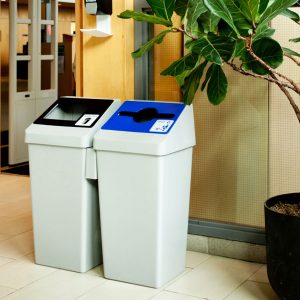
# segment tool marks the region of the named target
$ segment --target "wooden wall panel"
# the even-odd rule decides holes
[[[154,99],[160,101],[174,101],[176,102],[181,100],[181,94],[180,89],[174,77],[168,76],[161,76],[160,73],[172,63],[182,57],[183,49],[183,38],[181,33],[169,33],[161,44],[154,46]],[[154,35],[158,35],[161,31],[166,30],[166,27],[161,25],[154,25]],[[180,18],[175,16],[173,20],[174,25],[180,27]]]
[[[133,0],[113,1],[113,14],[111,17],[112,36],[105,38],[92,37],[84,33],[76,36],[77,45],[76,48],[77,57],[76,64],[77,72],[76,76],[77,80],[77,95],[81,95],[91,97],[116,98],[125,99],[132,99],[134,95],[134,63],[130,54],[133,50],[134,30],[133,25],[133,21],[120,19],[116,15],[127,9],[133,9]],[[87,15],[84,10],[84,6],[78,3],[75,8],[81,11],[76,13],[76,20],[77,26],[76,31],[79,30],[78,26],[85,28],[95,28],[95,16]]]

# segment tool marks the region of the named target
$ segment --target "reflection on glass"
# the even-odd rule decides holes
[[[28,14],[28,0],[17,0],[17,12],[18,18],[23,19],[27,19],[31,17]]]
[[[41,19],[44,20],[50,20],[52,19],[51,4],[51,0],[41,0]]]
[[[17,43],[17,45],[16,43],[17,48],[16,50],[18,55],[27,55],[29,54],[28,49],[28,41],[29,29],[31,25],[27,24],[17,24],[17,40],[16,38]]]
[[[28,77],[28,68],[29,62],[27,61],[17,61],[17,92],[24,92],[29,90]]]
[[[43,60],[45,61],[41,61],[41,90],[47,90],[52,88],[51,83],[51,67],[52,61],[48,60]]]
[[[53,26],[49,25],[42,25],[41,28],[41,54],[44,55],[50,55],[54,53],[51,53],[52,31],[53,32],[54,29]]]

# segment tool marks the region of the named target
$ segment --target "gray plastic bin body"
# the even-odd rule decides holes
[[[192,147],[195,143],[193,112],[193,107],[178,103],[169,103],[137,101],[126,101],[96,134],[94,138],[94,148],[97,153],[97,160],[99,179],[100,211],[103,251],[104,277],[112,279],[158,288],[185,270],[185,264],[190,186],[192,155]]]
[[[119,105],[119,101],[115,100],[72,98],[61,98],[30,126],[26,131],[26,141],[29,147],[29,154],[32,200],[35,261],[39,264],[79,272],[85,272],[98,264],[102,261],[98,194],[96,162],[96,155],[92,148],[92,140],[96,130],[109,118]]]

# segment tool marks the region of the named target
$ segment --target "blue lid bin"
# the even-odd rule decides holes
[[[78,272],[84,272],[101,263],[102,259],[101,249],[99,211],[96,164],[96,155],[92,148],[93,137],[97,129],[104,124],[120,105],[120,100],[100,99],[91,99],[71,97],[64,97],[59,99],[50,107],[32,124],[26,130],[25,140],[29,149],[29,158],[33,219],[33,226],[35,257],[35,263],[43,265]]]
[[[100,180],[98,181],[99,189],[101,230],[103,249],[104,274],[106,278],[137,284],[158,288],[185,270],[185,263],[192,156],[192,150],[195,143],[193,108],[181,103],[141,101],[126,101],[97,132],[94,138],[94,148],[97,153],[97,167]]]

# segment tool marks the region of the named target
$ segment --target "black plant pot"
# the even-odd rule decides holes
[[[288,300],[293,300],[300,299],[300,218],[298,217],[285,215],[273,211],[269,208],[278,203],[287,203],[292,204],[300,202],[300,193],[295,193],[291,194],[285,194],[276,196],[271,198],[265,202],[265,223],[267,259],[267,271],[269,280],[272,287],[281,299]]]

